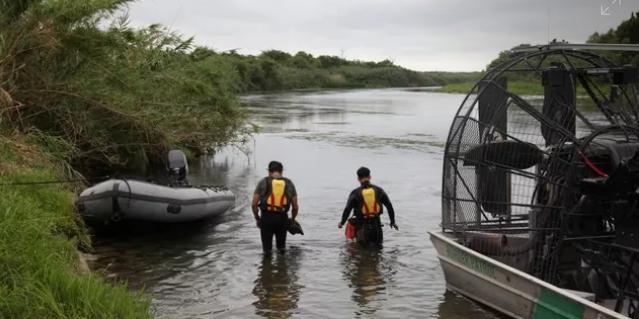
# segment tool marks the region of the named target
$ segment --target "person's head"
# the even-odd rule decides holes
[[[268,166],[268,169],[269,175],[277,174],[281,175],[283,171],[283,166],[281,162],[275,161],[271,161]]]
[[[369,168],[365,167],[361,167],[357,170],[357,174],[358,180],[360,183],[365,183],[370,182],[371,177],[371,173]]]

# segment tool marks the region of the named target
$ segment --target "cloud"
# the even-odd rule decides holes
[[[144,0],[131,5],[130,12],[132,23],[139,26],[161,23],[182,34],[195,36],[197,43],[221,50],[240,49],[241,53],[255,54],[268,49],[278,49],[291,52],[303,50],[315,54],[343,55],[350,59],[373,60],[391,59],[400,65],[419,70],[480,70],[501,51],[522,43],[544,43],[553,38],[582,43],[595,31],[605,31],[630,16],[630,12],[639,10],[639,0],[612,1],[608,0],[585,0],[539,1],[517,0],[472,1],[452,0],[443,1],[421,0],[277,0],[269,1],[247,0],[222,1],[216,0]],[[601,16],[601,7],[608,8],[609,15]]]

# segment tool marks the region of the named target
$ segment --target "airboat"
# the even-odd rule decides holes
[[[447,140],[443,162],[442,212],[441,231],[431,232],[430,237],[437,251],[448,289],[514,318],[639,318],[639,105],[638,74],[636,66],[614,64],[607,56],[639,54],[639,45],[613,45],[552,43],[548,45],[521,47],[511,50],[510,58],[489,70],[466,97],[453,120]],[[538,95],[516,94],[516,84],[524,82],[537,87]]]

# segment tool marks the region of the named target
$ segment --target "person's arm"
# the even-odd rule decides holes
[[[292,208],[291,210],[292,220],[295,220],[298,214],[299,210],[298,197],[296,196],[292,198],[291,203]]]
[[[380,201],[388,210],[388,214],[390,221],[390,226],[391,228],[395,228],[397,230],[398,228],[395,222],[395,212],[391,202],[388,196],[385,191],[381,190],[381,196]]]
[[[340,222],[338,225],[339,228],[343,227],[343,226],[347,221],[349,217],[351,212],[354,208],[354,198],[353,194],[351,194],[348,199],[345,207],[343,211],[342,217]]]
[[[261,180],[257,185],[255,190],[253,196],[251,204],[251,208],[256,222],[256,225],[259,229],[261,226],[261,222],[260,224],[261,219],[259,215],[259,211],[258,207],[260,203],[261,195],[265,190],[266,184],[265,180]]]
[[[254,193],[251,205],[251,207],[256,223],[256,225],[259,229],[261,226],[260,221],[260,217],[258,211],[258,206],[260,199],[260,195],[256,193]]]
[[[291,216],[292,220],[295,220],[298,215],[299,211],[299,206],[297,192],[294,183],[293,183],[289,180],[287,184],[289,185],[290,189],[289,189],[291,201]]]

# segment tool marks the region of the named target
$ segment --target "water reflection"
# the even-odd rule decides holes
[[[349,287],[353,290],[351,300],[357,304],[358,308],[357,315],[372,315],[380,311],[387,296],[386,291],[389,287],[389,283],[393,281],[391,277],[393,273],[392,266],[389,261],[385,259],[383,248],[373,247],[362,247],[354,243],[348,243],[342,260],[344,276],[349,283]]]
[[[474,304],[443,295],[445,282],[434,250],[427,238],[426,230],[438,229],[441,197],[441,159],[451,120],[463,96],[405,91],[393,89],[301,94],[283,94],[247,97],[245,102],[250,109],[251,121],[260,125],[261,129],[244,149],[231,147],[191,163],[190,181],[194,184],[224,184],[237,195],[236,206],[218,222],[207,222],[182,230],[173,225],[152,234],[96,240],[95,269],[129,282],[132,288],[144,287],[152,301],[154,313],[163,318],[321,318],[325,317],[344,318],[421,318],[442,317],[494,318],[468,310]],[[301,218],[307,234],[303,237],[291,236],[287,254],[263,260],[259,234],[249,208],[251,195],[257,182],[266,174],[266,166],[273,158],[284,161],[286,175],[295,181],[300,198]],[[383,185],[393,199],[402,231],[386,236],[383,250],[369,251],[347,245],[335,226],[343,208],[345,197],[355,182],[353,172],[364,163],[373,169],[376,181]]]
[[[138,222],[126,222],[121,224],[116,228],[95,229],[94,232],[100,235],[93,240],[96,248],[96,257],[89,261],[91,267],[106,270],[110,278],[128,281],[129,286],[136,289],[151,287],[164,280],[183,273],[194,265],[212,242],[210,231],[225,221],[225,217],[221,217],[197,222],[177,225],[159,224],[146,224]],[[215,240],[216,244],[222,240]]]
[[[303,286],[299,284],[298,272],[300,260],[302,256],[301,251],[290,246],[286,253],[264,254],[262,261],[253,291],[258,300],[253,303],[256,315],[269,318],[288,318],[297,313],[298,303]]]
[[[480,306],[479,304],[473,302],[468,299],[450,291],[446,291],[442,297],[442,301],[439,305],[437,313],[434,317],[444,319],[455,319],[478,318],[492,318],[496,319],[503,318],[507,318]]]

